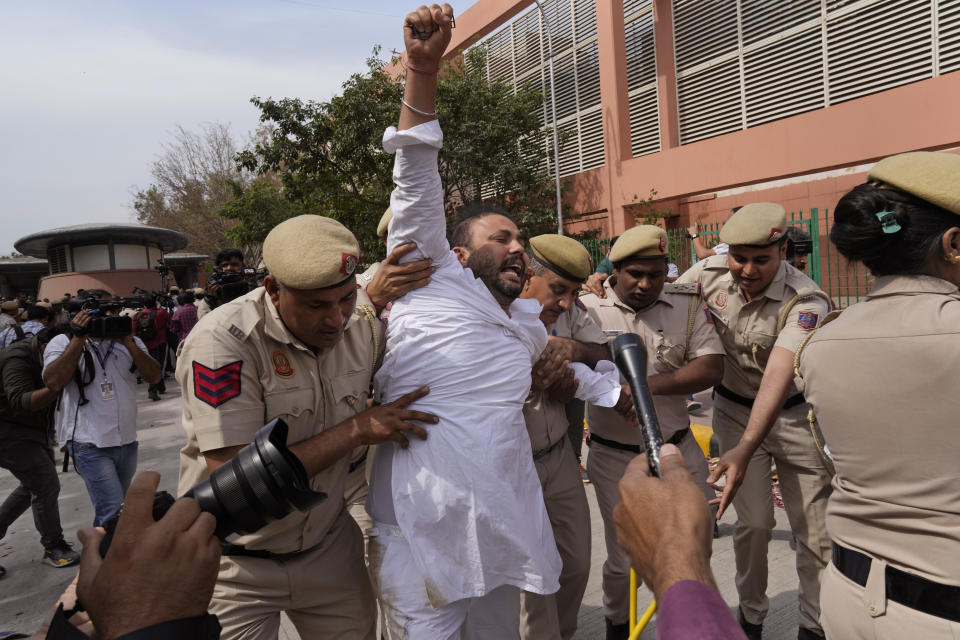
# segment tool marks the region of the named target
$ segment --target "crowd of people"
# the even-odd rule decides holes
[[[148,298],[121,336],[101,336],[89,307],[57,318],[66,303],[28,306],[26,318],[0,353],[0,425],[9,439],[0,461],[22,484],[0,507],[0,531],[31,506],[48,562],[58,567],[78,562],[59,525],[52,433],[86,483],[98,527],[119,516],[110,552],[100,556],[101,529],[84,529],[80,575],[42,631],[48,636],[277,638],[282,611],[305,638],[409,639],[568,639],[574,636],[591,563],[591,517],[578,463],[584,406],[589,427],[587,469],[604,528],[603,603],[607,640],[627,639],[631,567],[659,601],[658,638],[760,638],[768,608],[768,547],[774,526],[771,469],[775,468],[796,550],[798,638],[954,638],[960,630],[960,514],[950,426],[960,407],[950,387],[960,363],[960,155],[919,151],[884,159],[837,205],[830,239],[842,255],[867,266],[877,279],[865,300],[841,312],[804,272],[809,239],[790,231],[783,206],[754,202],[736,210],[720,231],[721,244],[707,248],[694,225],[688,231],[700,261],[684,273],[673,272],[667,234],[659,226],[637,225],[616,238],[604,267],[595,268],[582,244],[561,235],[526,236],[507,210],[488,205],[463,206],[448,225],[436,159],[444,137],[435,113],[436,77],[454,22],[449,4],[413,11],[404,21],[407,77],[398,124],[384,133],[383,148],[395,156],[392,199],[378,229],[389,257],[359,274],[360,247],[352,231],[330,218],[306,214],[280,223],[266,236],[259,278],[235,249],[216,256],[217,278],[201,295],[181,291],[172,314]],[[135,387],[141,378],[157,400],[170,366],[182,391],[181,495],[240,458],[265,424],[282,419],[292,455],[324,502],[222,541],[214,536],[216,522],[191,499],[181,497],[165,515],[151,513],[156,474],[135,475],[137,456]],[[646,380],[663,436],[659,477],[652,476],[631,393],[612,361],[610,342],[624,333],[637,334],[646,353]],[[736,616],[721,599],[709,564],[715,523],[731,505],[735,508]],[[712,471],[691,432],[688,405],[691,394],[711,389],[720,456]],[[222,489],[235,501],[249,499],[243,486]],[[22,306],[14,300],[2,305],[11,320]]]

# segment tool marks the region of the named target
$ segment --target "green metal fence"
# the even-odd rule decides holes
[[[788,217],[789,223],[807,232],[812,240],[812,250],[808,260],[807,273],[833,300],[836,308],[843,308],[858,301],[868,290],[871,278],[863,265],[858,263],[850,263],[836,252],[829,241],[829,232],[832,225],[832,216],[829,209],[812,208],[807,211],[791,211]],[[676,264],[681,273],[697,262],[692,240],[685,238],[685,228],[667,229],[669,241],[670,261]],[[596,266],[608,254],[611,244],[611,239],[594,238],[581,241],[590,253]],[[709,223],[702,227],[700,233],[708,248],[719,242],[720,223]]]

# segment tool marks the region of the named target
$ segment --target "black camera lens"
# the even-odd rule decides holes
[[[224,540],[233,533],[253,533],[272,521],[283,518],[295,509],[308,510],[327,498],[326,494],[309,489],[309,480],[301,461],[285,447],[289,427],[280,419],[275,419],[259,430],[253,443],[245,447],[229,462],[217,468],[208,479],[195,486],[186,495],[197,500],[202,510],[213,514],[217,521],[216,535]]]

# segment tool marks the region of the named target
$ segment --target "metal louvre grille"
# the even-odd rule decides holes
[[[61,245],[48,250],[47,255],[50,272],[51,275],[61,273],[68,272],[69,268],[67,258],[67,247]]]
[[[699,71],[699,73],[678,77],[678,109],[681,145],[687,143],[737,130],[742,128],[742,119],[739,64],[735,58],[719,65]]]
[[[563,142],[559,157],[561,177],[604,165],[603,138],[595,0],[548,0],[542,3],[552,39],[558,127]],[[538,10],[534,7],[489,36],[478,45],[488,50],[487,71],[488,79],[501,79],[515,86],[531,85],[544,92],[545,102],[538,115],[546,127],[551,125],[553,116],[550,104],[547,43],[544,25]],[[552,142],[547,140],[547,151],[552,157]]]
[[[685,144],[809,111],[960,69],[960,0],[825,0],[746,0],[673,0],[680,142]]]
[[[602,111],[599,107],[591,111],[580,114],[581,156],[582,160],[581,171],[585,171],[604,165],[604,146],[602,124]]]
[[[769,36],[777,34],[810,20],[819,19],[820,15],[820,0],[793,0],[788,3],[783,0],[741,0],[741,18],[744,44],[751,44]]]
[[[818,108],[823,105],[823,68],[819,45],[821,38],[819,30],[811,30],[790,38],[785,38],[768,47],[752,51],[744,56],[744,72],[746,100],[746,118],[748,127]]]
[[[675,52],[677,70],[685,70],[725,54],[735,52],[738,45],[737,24],[737,0],[675,0],[673,7]]]
[[[898,2],[878,2],[828,21],[827,30],[831,104],[851,99],[932,76],[930,0],[905,0]]]
[[[631,140],[632,152],[634,156],[638,156],[659,151],[661,145],[657,93],[653,91],[637,93],[629,98]]]
[[[941,74],[960,69],[960,0],[940,0],[938,5],[939,47],[939,61]]]
[[[634,0],[624,4],[627,77],[632,155],[637,156],[657,152],[661,148],[654,31],[652,0]]]

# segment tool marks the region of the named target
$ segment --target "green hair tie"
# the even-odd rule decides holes
[[[902,227],[898,222],[895,213],[890,211],[882,211],[875,214],[879,221],[885,234],[893,234],[901,231]]]

